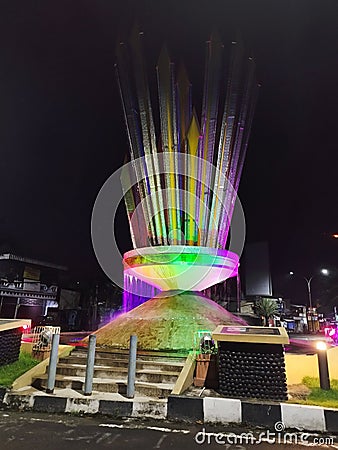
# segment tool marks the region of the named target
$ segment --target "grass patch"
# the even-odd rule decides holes
[[[308,387],[311,391],[308,397],[304,400],[295,400],[296,403],[321,406],[332,408],[338,408],[338,380],[330,380],[330,390],[322,390],[320,387],[319,378],[304,377],[302,381],[303,384]]]
[[[14,381],[20,376],[29,370],[41,361],[36,360],[32,358],[31,354],[24,352],[20,352],[19,358],[16,362],[0,367],[0,386],[11,387]]]

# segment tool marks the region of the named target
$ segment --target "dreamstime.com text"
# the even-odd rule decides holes
[[[240,434],[228,432],[226,433],[221,433],[207,432],[205,428],[195,434],[194,439],[196,443],[201,445],[206,444],[216,444],[228,446],[237,445],[251,445],[263,443],[272,444],[276,444],[323,445],[327,446],[334,445],[334,438],[329,436],[320,436],[308,433],[286,432],[284,431],[285,427],[283,422],[276,422],[274,426],[275,431],[265,430],[259,433],[255,434],[251,432],[244,432]]]

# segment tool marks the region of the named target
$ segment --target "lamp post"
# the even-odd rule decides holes
[[[300,277],[302,278],[306,281],[307,285],[308,294],[309,306],[308,314],[306,314],[307,319],[308,323],[308,327],[309,332],[313,332],[319,329],[315,326],[316,322],[316,321],[314,317],[315,314],[313,310],[312,304],[312,300],[311,283],[315,275],[312,276],[308,278],[303,276]],[[327,269],[321,269],[320,273],[326,276],[330,273]],[[290,275],[295,275],[294,272],[290,271]],[[318,323],[317,321],[317,325],[318,327]]]
[[[309,278],[302,276],[301,277],[306,281],[307,285],[308,292],[309,308],[310,309],[312,310],[312,300],[311,283],[312,281],[315,276],[316,275],[314,275]],[[326,276],[330,273],[329,272],[327,269],[321,269],[320,273]],[[292,271],[290,271],[289,274],[293,276],[296,274]]]

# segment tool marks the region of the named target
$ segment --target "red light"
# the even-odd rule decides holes
[[[24,325],[23,324],[21,328],[23,329],[21,330],[28,330],[30,328],[29,325],[25,324]]]

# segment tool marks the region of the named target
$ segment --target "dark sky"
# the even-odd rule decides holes
[[[246,214],[248,241],[269,240],[273,272],[279,290],[283,290],[283,274],[292,268],[306,275],[311,274],[319,267],[336,265],[337,241],[329,238],[330,232],[338,232],[337,191],[338,93],[338,2],[334,0],[267,0],[153,1],[63,0],[53,1],[2,0],[0,8],[0,101],[1,201],[0,240],[14,245],[18,253],[62,263],[85,274],[94,274],[98,267],[92,249],[90,237],[90,219],[92,206],[99,189],[107,177],[122,164],[128,146],[114,71],[115,45],[119,37],[127,36],[136,18],[145,32],[148,66],[155,65],[162,43],[166,42],[175,61],[185,60],[195,92],[201,91],[204,66],[205,42],[213,29],[217,29],[226,44],[240,32],[247,48],[251,49],[257,63],[258,77],[262,84],[239,194]],[[130,249],[126,223],[123,216],[117,225],[122,251]]]

